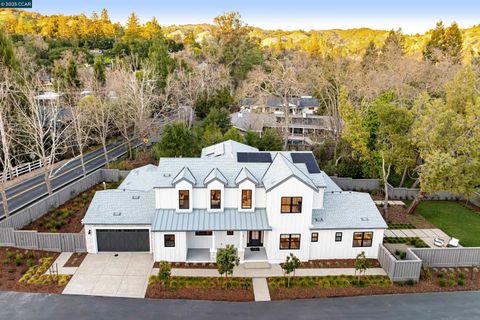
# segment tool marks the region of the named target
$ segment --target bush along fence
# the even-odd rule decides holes
[[[128,171],[123,171],[111,169],[101,169],[90,174],[66,186],[52,194],[17,212],[0,222],[0,246],[11,246],[24,249],[32,249],[53,251],[78,252],[86,252],[85,237],[83,233],[38,233],[37,231],[23,230],[15,230],[20,229],[34,221],[90,188],[102,182],[116,182],[128,175]]]
[[[355,179],[347,177],[339,177],[331,176],[331,178],[342,190],[361,191],[379,191],[382,187],[379,179]],[[389,198],[393,200],[404,200],[409,199],[413,200],[420,191],[418,188],[404,188],[394,187],[390,184],[388,184]],[[448,192],[439,192],[434,194],[425,196],[425,199],[430,200],[463,200],[462,196],[452,194]],[[478,202],[480,205],[480,193],[478,196]]]
[[[435,268],[442,267],[480,267],[480,248],[406,248],[406,260],[397,260],[388,250],[385,246],[380,245],[378,259],[382,267],[392,281],[405,281],[412,280],[419,281],[422,266]]]

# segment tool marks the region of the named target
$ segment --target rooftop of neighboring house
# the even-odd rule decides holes
[[[259,98],[258,99],[252,98],[244,98],[240,100],[240,106],[250,106],[265,105],[269,107],[275,108],[283,106],[283,101],[278,97],[272,96],[267,97]],[[306,96],[295,97],[289,98],[289,106],[293,108],[294,107],[306,108],[311,107],[318,107],[319,103],[317,99],[311,96],[305,95]]]

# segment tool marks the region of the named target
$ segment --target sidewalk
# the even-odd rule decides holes
[[[283,271],[278,264],[272,264],[270,269],[246,269],[241,265],[234,269],[233,277],[265,278],[270,277],[284,277]],[[355,268],[312,268],[306,269],[297,269],[295,273],[296,276],[322,276],[345,275],[355,275]],[[173,268],[171,272],[172,276],[181,276],[204,277],[219,277],[220,275],[216,269],[187,269]],[[371,268],[367,270],[366,275],[387,275],[385,271],[381,268]],[[152,274],[154,275],[158,274],[158,268],[152,269]]]
[[[62,252],[53,263],[52,266],[57,267],[58,269],[58,274],[71,275],[75,274],[78,268],[76,267],[64,267],[64,265],[68,260],[73,253],[69,252]],[[49,271],[45,272],[48,273]]]

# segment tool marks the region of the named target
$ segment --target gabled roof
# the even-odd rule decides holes
[[[211,170],[211,171],[206,177],[204,180],[204,184],[206,185],[212,181],[215,180],[217,180],[223,183],[224,184],[228,184],[228,180],[227,179],[222,173],[219,169],[215,168]]]
[[[297,167],[284,156],[280,153],[277,153],[271,164],[265,173],[262,179],[265,188],[267,192],[291,177],[295,177],[313,189],[318,190],[314,182]]]
[[[250,180],[252,182],[257,185],[259,183],[258,181],[249,170],[245,167],[243,167],[240,171],[235,180],[235,183],[238,185],[242,182],[246,180]]]
[[[185,180],[193,185],[197,184],[196,183],[196,180],[192,173],[188,167],[183,167],[183,168],[172,181],[172,184],[175,185],[179,182],[183,180]]]

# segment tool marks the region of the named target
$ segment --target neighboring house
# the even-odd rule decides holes
[[[310,114],[291,114],[289,117],[289,128],[290,132],[289,141],[290,144],[306,144],[310,145],[323,138],[334,135],[333,125],[333,118],[329,116],[321,116]],[[283,130],[285,121],[283,112],[279,113],[260,113],[257,108],[256,112],[248,109],[244,109],[230,115],[231,122],[233,127],[237,128],[240,132],[244,133],[250,130],[261,134],[266,129],[270,128]],[[318,139],[313,139],[315,137]]]
[[[265,113],[269,113],[284,114],[284,108],[283,101],[277,97],[271,96],[269,97],[261,98],[257,99],[249,98],[245,98],[240,100],[240,105],[242,110],[247,110]],[[292,97],[289,101],[289,113],[295,115],[309,114],[313,114],[320,108],[319,103],[317,99],[311,96],[301,96],[299,97]]]
[[[148,251],[152,253],[155,261],[163,260],[184,262],[199,261],[205,262],[214,261],[218,249],[232,243],[237,248],[241,263],[255,261],[274,263],[283,262],[290,251],[303,261],[314,259],[353,259],[363,250],[369,258],[376,258],[387,226],[368,193],[344,192],[319,168],[311,152],[260,152],[255,148],[229,140],[203,149],[201,158],[160,158],[159,166],[149,165],[133,170],[116,190],[97,191],[83,220],[88,252]]]

